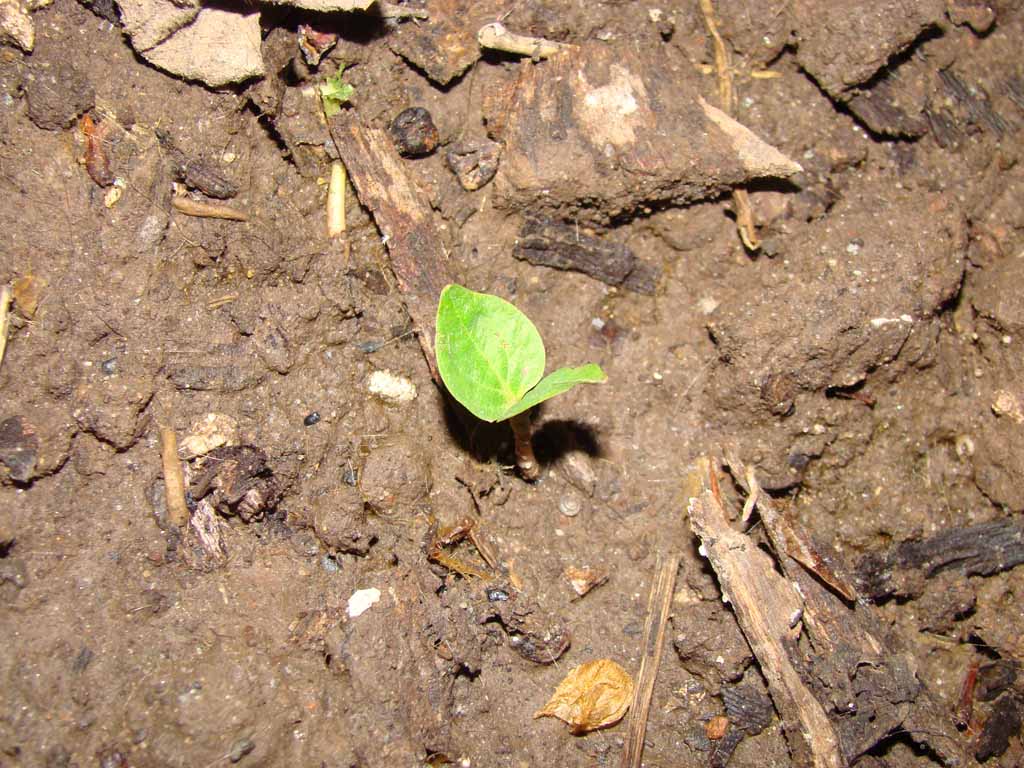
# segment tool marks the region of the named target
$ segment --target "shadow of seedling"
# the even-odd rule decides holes
[[[543,423],[533,434],[534,448],[539,462],[543,465],[553,464],[573,451],[579,451],[592,458],[601,458],[604,454],[598,440],[598,434],[592,426],[575,420],[557,419]]]

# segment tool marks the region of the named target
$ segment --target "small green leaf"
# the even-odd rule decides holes
[[[442,291],[437,313],[435,351],[439,373],[451,395],[477,417],[490,422],[508,419],[581,383],[598,383],[606,380],[606,375],[597,364],[589,364],[575,368],[562,368],[542,379],[545,363],[545,350],[539,333],[529,318],[508,302],[496,296],[474,292],[453,283]]]
[[[343,74],[345,67],[343,63],[334,75],[328,78],[318,87],[325,115],[330,117],[340,112],[341,106],[349,101],[355,90],[351,84],[343,82]]]
[[[453,283],[442,291],[437,314],[435,351],[439,373],[451,395],[480,419],[491,422],[507,418],[507,414],[542,377],[545,364],[545,350],[539,333],[529,318],[510,303],[496,296],[474,292]]]
[[[606,381],[607,377],[603,370],[596,364],[590,363],[573,369],[568,367],[557,370],[545,377],[516,404],[509,409],[500,419],[506,419],[521,413],[542,402],[566,391],[581,383],[602,383]]]

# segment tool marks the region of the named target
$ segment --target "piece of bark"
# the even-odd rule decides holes
[[[866,606],[857,603],[850,607],[838,595],[843,584],[838,569],[828,571],[835,585],[827,586],[814,558],[803,564],[806,537],[791,520],[782,527],[766,524],[775,553],[775,562],[752,541],[730,527],[717,490],[717,481],[709,474],[709,488],[690,500],[690,524],[700,538],[764,674],[782,720],[797,765],[847,766],[900,728],[930,748],[947,764],[960,765],[968,762],[947,714],[917,678],[915,660],[883,626]],[[764,522],[782,520],[782,514],[763,496],[756,503]],[[743,466],[731,461],[729,466],[741,477],[747,476]],[[802,543],[794,548],[791,536]]]
[[[522,72],[504,128],[505,148],[495,182],[495,204],[531,215],[604,222],[633,213],[648,201],[683,204],[714,195],[759,177],[793,175],[801,167],[717,108],[705,103],[686,72],[666,69],[663,57],[653,50],[614,49],[600,42],[563,52],[537,64],[521,64]]]
[[[926,119],[919,113],[915,115],[908,114],[906,108],[899,103],[893,88],[887,79],[883,79],[869,90],[859,92],[851,98],[847,104],[848,108],[874,133],[889,136],[905,138],[918,138],[927,132],[929,125]]]
[[[978,575],[985,576],[992,575],[1024,563],[1024,524],[1013,518],[963,527],[954,527],[924,539],[902,541],[883,552],[867,554],[856,567],[857,584],[865,595],[876,600],[893,595],[900,597],[918,597],[924,590],[926,580],[946,571],[954,571],[967,576]]]
[[[421,70],[433,81],[445,86],[464,72],[480,58],[481,51],[476,38],[478,28],[487,21],[502,17],[512,6],[511,0],[430,0],[428,18],[417,23],[401,25],[387,36],[387,43],[391,50]]]
[[[432,210],[428,201],[405,172],[402,161],[386,131],[362,125],[357,118],[344,111],[329,119],[330,131],[362,204],[370,210],[378,227],[384,236],[390,257],[390,263],[434,379],[440,383],[434,355],[435,317],[441,292],[446,285],[453,282],[440,237],[434,225]]]
[[[639,293],[654,294],[660,275],[659,270],[638,260],[630,249],[623,244],[607,242],[599,238],[580,233],[578,227],[547,219],[528,219],[524,225],[513,251],[514,257],[536,265],[581,272],[609,285],[620,286]]]
[[[991,758],[1003,755],[1008,748],[1010,738],[1020,734],[1022,722],[1021,702],[1015,695],[1005,695],[996,701],[979,737],[975,749],[975,758],[980,762],[985,762]]]

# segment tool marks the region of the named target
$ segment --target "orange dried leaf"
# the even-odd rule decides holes
[[[551,716],[559,718],[570,725],[575,735],[615,724],[624,716],[632,700],[634,685],[632,678],[620,665],[610,659],[602,659],[585,663],[571,670],[559,685],[549,701],[534,717]]]

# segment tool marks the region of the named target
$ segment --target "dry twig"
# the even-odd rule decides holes
[[[658,564],[656,578],[649,597],[643,640],[643,655],[630,713],[627,736],[621,761],[621,768],[640,768],[648,716],[655,682],[663,650],[670,605],[674,591],[680,559],[677,554]]]
[[[185,498],[184,479],[178,454],[177,436],[171,427],[160,427],[161,455],[169,521],[183,531],[189,522],[190,515]]]
[[[197,217],[216,218],[235,221],[245,222],[249,220],[248,214],[244,212],[224,205],[201,202],[190,199],[192,198],[175,196],[172,200],[172,206],[178,211],[186,215]]]
[[[713,41],[719,96],[722,110],[731,117],[735,111],[735,95],[730,57],[727,49],[718,29],[712,0],[699,0],[705,23]],[[757,235],[755,221],[747,190],[738,187],[731,190],[737,221],[738,232],[745,246],[752,251],[758,250],[761,244]]]

